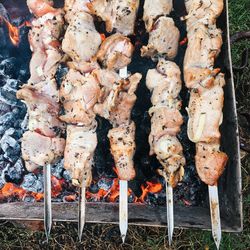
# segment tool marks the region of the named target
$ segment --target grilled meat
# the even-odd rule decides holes
[[[177,55],[178,47],[178,43],[180,35],[180,33],[173,20],[173,19],[168,17],[162,16],[155,22],[152,30],[150,31],[148,45],[142,47],[141,52],[142,57],[151,57],[153,61],[154,60],[155,60],[162,57],[168,59],[172,59]]]
[[[58,64],[61,60],[62,56],[60,52],[60,46],[59,39],[62,33],[64,24],[63,19],[61,14],[55,14],[49,13],[33,21],[32,22],[32,28],[29,33],[29,40],[31,49],[33,53],[30,63],[30,72],[31,76],[28,83],[35,84],[45,80],[54,78],[57,68]]]
[[[60,135],[64,130],[64,124],[58,119],[59,109],[59,104],[52,98],[48,96],[38,92],[37,90],[30,88],[26,86],[17,92],[17,98],[24,100],[27,106],[28,110],[29,118],[29,122],[28,127],[30,131],[34,131],[39,133],[42,135],[49,137],[55,137]]]
[[[228,160],[228,156],[223,152],[219,151],[220,145],[219,141],[212,143],[206,143],[200,142],[196,144],[196,154],[195,159],[196,167],[198,174],[202,181],[208,185],[212,186],[217,184],[219,178],[222,174],[224,170]]]
[[[118,82],[118,79],[114,77],[113,79],[116,80],[112,86],[104,86],[101,91],[106,95],[105,99],[104,96],[100,99],[99,103],[95,105],[94,110],[97,114],[109,120],[113,126],[117,126],[129,123],[130,119],[131,111],[137,98],[136,97],[135,92],[140,81],[142,76],[138,72],[125,80],[120,78]],[[104,79],[102,84],[105,84],[106,79]]]
[[[84,127],[71,125],[67,125],[67,134],[66,145],[64,155],[64,167],[68,170],[71,175],[73,184],[78,186],[84,183],[87,187],[91,184],[92,178],[92,173],[91,171],[93,163],[93,157],[94,153],[97,143],[97,138],[95,130],[95,127]]]
[[[31,13],[32,13],[37,17],[41,17],[49,13],[56,14],[60,13],[60,11],[62,10],[53,8],[53,1],[49,0],[27,0],[27,5]]]
[[[90,14],[83,12],[77,12],[72,18],[66,31],[65,36],[62,43],[62,48],[65,53],[70,56],[73,61],[77,63],[81,63],[91,61],[96,54],[98,50],[101,43],[101,38],[100,34],[96,31],[92,16]]]
[[[96,103],[99,97],[100,93],[100,88],[98,83],[96,79],[93,75],[89,74],[84,76],[79,72],[73,69],[70,69],[66,76],[61,85],[60,92],[60,100],[63,105],[64,109],[64,114],[60,116],[60,119],[68,123],[79,124],[86,125],[87,126],[92,123],[95,116],[92,110],[93,107]]]
[[[118,70],[128,65],[131,61],[131,59],[134,48],[129,38],[126,37],[118,33],[117,33],[110,36],[104,40],[97,54],[97,58],[102,64],[105,68],[112,70],[112,69],[117,70]]]
[[[168,16],[172,10],[173,6],[173,1],[171,0],[153,0],[155,1],[149,0],[145,0],[144,6],[143,21],[145,22],[145,26],[148,33],[149,32],[153,29],[154,23],[160,16]]]
[[[221,30],[217,29],[215,25],[211,25],[208,27],[202,23],[196,25],[196,29],[188,32],[188,45],[185,56],[184,61],[184,78],[186,86],[189,88],[209,87],[213,85],[215,75],[221,70],[214,68],[214,64],[216,58],[220,52],[222,44],[222,39]]]
[[[182,178],[184,174],[184,170],[185,160],[182,147],[176,136],[180,132],[180,128],[183,122],[183,119],[180,113],[181,103],[177,98],[179,95],[181,88],[181,73],[178,67],[175,63],[161,59],[160,59],[157,65],[157,68],[148,71],[146,79],[146,84],[152,93],[151,99],[153,106],[148,112],[152,116],[151,121],[151,132],[149,136],[150,152],[151,155],[156,154],[157,158],[163,167],[164,171],[159,170],[159,173],[168,178],[171,186],[175,187]]]
[[[124,180],[130,180],[134,178],[135,176],[135,170],[133,164],[133,157],[135,153],[135,126],[134,122],[129,123],[131,124],[124,124],[116,128],[111,129],[108,134],[109,140],[110,140],[111,152],[114,158],[115,164],[118,174],[119,179]]]
[[[126,36],[134,34],[135,21],[139,5],[139,0],[107,0],[109,1],[103,0],[91,0],[88,6],[92,14],[99,16],[106,24],[106,28],[107,32],[111,33],[114,29],[118,32]]]
[[[26,167],[28,171],[32,171],[38,166],[44,166],[48,164],[54,163],[58,158],[62,156],[64,151],[65,141],[63,138],[51,138],[47,137],[35,132],[29,131],[28,131],[23,134],[22,143],[22,156],[25,162],[27,162]]]
[[[90,2],[90,0],[65,0],[64,4],[64,8],[66,15],[65,13],[65,18],[68,23],[72,22],[71,21],[77,13],[82,12],[89,12],[89,11],[88,7],[87,7]]]
[[[190,140],[194,142],[204,142],[208,143],[219,140],[221,136],[219,128],[222,122],[223,116],[222,110],[224,101],[224,97],[223,86],[225,85],[224,74],[219,74],[215,80],[215,84],[212,88],[203,90],[199,92],[195,89],[192,90],[190,98],[188,112],[189,116],[188,127],[188,135]]]
[[[223,0],[202,0],[204,1],[196,0],[186,0],[185,3],[186,9],[188,13],[189,14],[185,17],[183,18],[187,20],[187,28],[188,32],[191,29],[195,29],[197,23],[202,23],[208,25],[213,25],[216,23],[216,19],[220,16],[223,10],[224,4]]]

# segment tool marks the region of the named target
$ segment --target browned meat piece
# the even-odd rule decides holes
[[[140,81],[142,76],[138,72],[127,79],[128,80],[119,79],[119,82],[114,82],[114,86],[104,86],[103,92],[106,97],[101,99],[98,104],[95,104],[94,111],[101,116],[109,120],[113,126],[117,126],[126,123],[128,123],[130,119],[131,111],[137,98],[136,97],[135,92]],[[105,84],[106,79],[103,79],[103,83]]]
[[[91,0],[88,6],[92,14],[99,16],[102,20],[106,22],[106,28],[107,32],[111,33],[114,29],[118,32],[126,36],[131,35],[134,33],[135,20],[136,18],[139,5],[139,0],[107,0],[109,1],[103,0]]]
[[[225,153],[220,151],[219,148],[220,146],[218,142],[216,143],[217,142],[213,143],[197,143],[196,146],[196,154],[195,159],[196,167],[198,174],[202,181],[206,183],[208,185],[212,186],[217,184],[219,178],[223,172],[227,163],[228,159],[228,157]]]
[[[35,84],[45,80],[54,78],[57,68],[58,64],[62,57],[60,50],[60,46],[59,39],[62,33],[63,27],[64,22],[61,14],[54,15],[52,14],[47,14],[47,15],[34,20],[32,23],[32,28],[29,33],[29,40],[31,48],[33,52],[32,58],[30,62],[30,72],[31,76],[28,83]]]
[[[153,0],[155,1],[149,0],[145,0],[144,7],[143,19],[145,23],[146,30],[149,32],[152,30],[154,22],[161,16],[168,16],[172,10],[173,6],[173,1],[171,0]]]
[[[23,134],[22,143],[22,156],[25,162],[27,162],[26,167],[28,171],[32,171],[38,166],[44,166],[48,164],[54,163],[59,157],[63,156],[64,149],[65,145],[65,140],[62,138],[52,138],[46,137],[35,132],[28,131]]]
[[[67,125],[67,134],[66,145],[64,155],[64,167],[68,170],[71,175],[73,184],[79,186],[84,183],[87,188],[91,184],[92,178],[92,171],[91,173],[93,162],[93,157],[94,153],[97,143],[97,137],[95,131],[95,127],[83,127],[71,125]]]
[[[175,63],[161,59],[160,59],[156,69],[152,69],[148,71],[146,78],[146,83],[147,87],[152,93],[152,95],[151,100],[153,105],[161,105],[165,104],[171,107],[171,103],[175,103],[173,99],[177,98],[179,94],[182,87],[181,77],[180,79],[181,73],[179,68]]]
[[[151,119],[151,132],[149,137],[149,141],[152,149],[153,145],[153,141],[157,141],[160,137],[166,134],[173,136],[175,136],[180,132],[180,128],[183,123],[183,119],[181,114],[180,114],[179,110],[175,109],[171,109],[166,107],[162,107],[155,110]]]
[[[185,3],[186,9],[188,13],[189,14],[185,17],[183,18],[187,20],[187,26],[188,32],[191,28],[195,29],[196,24],[199,23],[203,23],[208,25],[216,23],[216,19],[221,15],[224,5],[224,4],[223,0],[201,0],[203,1],[197,0],[186,0]]]
[[[142,57],[150,57],[154,60],[159,59],[157,58],[163,57],[167,59],[173,59],[177,54],[179,42],[180,33],[173,20],[173,19],[168,17],[162,16],[156,21],[152,30],[149,34],[149,38],[148,45],[142,47],[141,52]]]
[[[52,98],[46,95],[40,93],[36,90],[27,86],[17,91],[17,98],[23,100],[26,104],[28,109],[29,119],[29,125],[28,123],[29,130],[37,132],[45,136],[50,137],[55,137],[59,135],[63,132],[65,128],[63,123],[58,119],[59,109],[59,104]]]
[[[185,83],[188,88],[211,87],[214,82],[214,76],[219,73],[220,69],[214,69],[214,64],[216,58],[220,52],[222,44],[222,39],[221,30],[217,29],[215,25],[211,25],[208,27],[203,24],[197,25],[195,30],[188,32],[188,45],[185,56],[184,61],[184,77]]]
[[[135,153],[135,126],[134,122],[132,122],[128,125],[124,124],[116,128],[111,129],[108,134],[109,140],[110,140],[111,152],[114,158],[115,164],[118,174],[119,179],[124,180],[132,180],[135,176],[135,171],[133,161],[133,157]]]
[[[62,48],[64,52],[70,56],[72,60],[78,63],[90,61],[96,54],[98,50],[101,43],[101,38],[100,34],[96,31],[92,16],[90,14],[83,12],[79,12],[73,16],[70,22],[65,34],[62,44]]]
[[[224,75],[219,73],[215,80],[215,86],[209,89],[205,89],[201,92],[199,92],[195,89],[191,91],[191,95],[189,103],[188,114],[189,114],[188,129],[188,135],[190,140],[194,142],[207,142],[207,143],[220,140],[221,135],[218,127],[222,124],[223,115],[222,111],[224,100],[224,93],[222,88],[225,84]]]
[[[93,107],[96,103],[99,97],[100,92],[100,88],[98,83],[96,79],[93,75],[89,74],[84,76],[79,72],[75,70],[70,69],[66,76],[61,85],[60,92],[60,100],[64,107],[64,115],[60,116],[60,119],[68,123],[79,124],[86,125],[87,126],[92,123],[95,115],[92,110]]]
[[[36,17],[40,17],[45,15],[49,13],[57,14],[61,11],[58,9],[53,8],[53,1],[49,0],[27,0],[27,4],[31,13],[33,13]]]
[[[87,7],[90,2],[90,0],[65,0],[64,7],[65,12],[66,12],[65,18],[69,24],[74,17],[74,15],[75,15],[80,12],[89,12],[89,11],[88,7]]]
[[[128,65],[131,61],[131,59],[134,48],[129,38],[126,37],[118,33],[112,35],[105,39],[100,48],[100,49],[97,54],[97,58],[102,64],[106,68],[112,70],[110,69],[118,70]]]
[[[182,146],[179,141],[175,136],[171,136],[167,134],[165,134],[165,135],[155,142],[154,143],[154,153],[166,172],[171,186],[175,187],[177,183],[181,180],[184,174],[185,159],[183,155],[183,150]],[[178,178],[173,177],[177,174]]]

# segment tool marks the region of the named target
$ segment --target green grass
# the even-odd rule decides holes
[[[127,243],[123,245],[120,244],[119,230],[118,226],[104,225],[86,225],[82,243],[77,243],[77,228],[75,224],[69,223],[57,223],[53,228],[52,237],[49,249],[120,249],[145,249],[156,250],[167,249],[167,243],[166,230],[161,228],[151,228],[130,226],[128,232]],[[242,151],[243,196],[244,206],[244,229],[243,233],[236,234],[230,233],[223,233],[223,238],[221,246],[221,250],[241,250],[250,249],[250,155]],[[0,249],[48,249],[48,247],[44,241],[45,239],[43,232],[38,232],[26,230],[15,224],[4,222],[0,226]],[[248,67],[245,71],[235,74],[237,105],[239,117],[240,133],[241,137],[250,143],[249,125],[241,114],[249,113],[250,105],[250,68]],[[211,233],[195,230],[175,230],[173,249],[215,249]],[[231,34],[240,31],[245,31],[250,30],[250,0],[229,0],[230,13]],[[232,46],[233,63],[237,64],[240,59],[240,54],[247,46],[250,50],[250,42],[243,41]]]

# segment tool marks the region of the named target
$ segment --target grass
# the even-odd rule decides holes
[[[1,249],[66,249],[104,249],[108,250],[117,249],[145,249],[156,250],[167,249],[167,243],[166,230],[161,228],[151,228],[130,226],[128,231],[127,244],[121,245],[119,234],[119,229],[117,226],[105,225],[86,225],[84,232],[83,241],[81,244],[77,242],[77,228],[75,224],[65,223],[57,223],[53,228],[52,237],[49,248],[44,241],[45,238],[43,233],[38,231],[33,231],[22,228],[19,225],[8,222],[3,222],[0,226],[0,235]],[[242,152],[243,195],[244,209],[244,232],[238,234],[224,233],[221,249],[230,250],[235,250],[250,249],[250,155],[243,151]],[[237,107],[239,116],[240,134],[241,138],[250,144],[249,122],[244,114],[249,113],[250,89],[250,69],[249,67],[243,72],[235,73],[237,102]],[[175,230],[173,249],[215,249],[212,237],[210,232],[206,232],[194,230]],[[229,0],[231,31],[232,34],[238,31],[245,31],[250,29],[250,17],[249,13],[250,7],[250,0]],[[240,60],[240,54],[247,46],[250,50],[250,42],[244,41],[232,46],[233,63],[237,64]]]

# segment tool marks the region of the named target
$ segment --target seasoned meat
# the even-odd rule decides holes
[[[157,64],[157,68],[149,70],[146,77],[146,85],[152,93],[151,100],[153,105],[148,112],[151,116],[151,132],[149,136],[150,151],[150,155],[156,154],[157,158],[165,170],[159,170],[158,172],[166,178],[172,187],[175,187],[182,178],[184,174],[184,170],[185,160],[182,147],[176,136],[180,132],[180,128],[183,122],[183,118],[180,112],[181,103],[178,99],[182,84],[181,81],[181,73],[179,67],[173,62],[167,61],[161,58]]]
[[[92,16],[90,14],[83,12],[77,12],[74,16],[70,22],[65,34],[62,44],[62,48],[64,52],[70,56],[72,60],[78,63],[83,62],[90,61],[96,54],[98,50],[101,43],[101,38],[100,34],[96,31]]]
[[[64,24],[63,19],[61,14],[56,15],[50,13],[32,21],[32,28],[29,33],[29,40],[31,49],[33,53],[30,63],[30,72],[31,76],[28,83],[35,84],[45,80],[54,78],[58,65],[62,57],[60,50],[60,46],[59,39],[62,33]]]
[[[93,107],[96,103],[99,97],[100,92],[100,88],[98,83],[95,77],[91,74],[83,75],[79,72],[73,69],[70,69],[66,76],[61,85],[60,92],[60,100],[63,105],[64,109],[64,115],[60,115],[60,119],[68,123],[89,125],[94,118],[94,114],[92,110]]]
[[[161,16],[168,16],[172,10],[173,6],[173,0],[153,0],[155,1],[149,0],[145,0],[144,5],[143,21],[145,22],[145,26],[147,31],[150,32],[152,29],[155,21]]]
[[[27,5],[31,13],[33,13],[36,17],[40,17],[45,15],[49,13],[58,14],[61,10],[53,8],[53,1],[49,0],[27,0]]]
[[[72,22],[71,21],[77,13],[82,12],[89,12],[89,11],[88,7],[87,7],[90,2],[90,0],[65,0],[64,5],[64,9],[66,13],[65,18],[68,23]]]
[[[48,96],[38,92],[37,90],[30,88],[26,86],[18,91],[17,92],[17,98],[24,100],[28,108],[29,120],[28,126],[30,131],[34,131],[48,137],[55,137],[61,134],[64,130],[64,124],[58,119],[59,109],[59,104],[52,98]]]
[[[223,172],[227,163],[228,159],[228,157],[225,153],[220,151],[219,148],[220,146],[218,142],[214,142],[216,143],[197,143],[196,146],[196,154],[195,159],[196,167],[198,174],[202,181],[208,185],[212,186],[217,184],[219,178]]]
[[[197,25],[195,30],[188,32],[188,45],[185,56],[184,61],[184,77],[185,83],[188,88],[198,88],[199,86],[208,87],[212,86],[214,81],[214,76],[219,73],[219,69],[214,69],[214,64],[216,58],[220,52],[222,44],[222,39],[221,30],[217,29],[215,25],[207,26],[203,24]]]
[[[222,111],[224,100],[224,93],[222,88],[225,84],[224,75],[219,73],[215,80],[216,85],[209,89],[205,89],[201,92],[199,92],[195,89],[192,90],[190,98],[188,112],[189,116],[188,127],[188,135],[190,140],[194,142],[207,142],[207,143],[220,140],[221,135],[218,127],[222,124],[223,115]]]
[[[102,64],[106,68],[112,70],[110,69],[118,70],[128,65],[131,61],[131,59],[134,48],[129,38],[126,37],[118,33],[117,33],[110,36],[104,40],[97,54],[97,58]]]
[[[168,17],[162,16],[156,21],[152,30],[150,31],[148,45],[142,47],[141,52],[142,57],[150,57],[154,60],[162,57],[168,59],[174,59],[177,54],[179,42],[180,33],[173,20],[173,19]]]
[[[147,72],[146,80],[146,84],[148,88],[152,93],[152,95],[151,100],[153,105],[161,104],[160,105],[166,104],[170,106],[169,104],[174,102],[173,98],[174,99],[177,98],[179,94],[182,87],[181,77],[180,79],[181,73],[179,68],[175,63],[161,59],[160,59],[156,69],[152,69]]]
[[[108,134],[109,140],[110,140],[111,152],[114,158],[115,164],[118,174],[119,179],[124,180],[132,180],[135,176],[135,171],[133,161],[133,157],[135,153],[135,126],[134,122],[132,122],[128,125],[124,124],[116,128],[111,129]]]
[[[154,154],[155,152],[157,158],[163,167],[169,178],[169,182],[171,186],[175,187],[177,184],[182,178],[184,174],[184,171],[183,166],[184,168],[186,162],[184,157],[183,154],[183,150],[182,146],[179,141],[175,136],[170,136],[172,135],[165,134],[165,135],[155,142],[154,143]],[[175,175],[178,175],[178,178],[175,178]]]
[[[114,82],[112,89],[108,86],[103,88],[103,92],[106,93],[106,98],[102,98],[99,103],[95,105],[94,110],[97,114],[109,120],[113,126],[118,126],[122,124],[126,124],[130,121],[131,111],[137,98],[136,97],[135,92],[140,81],[142,76],[138,72],[127,79],[128,80],[121,79],[117,82]]]
[[[91,0],[88,6],[92,14],[99,16],[106,24],[106,29],[108,33],[112,32],[115,28],[116,32],[121,33],[126,36],[134,34],[134,30],[135,22],[139,5],[139,0],[107,0],[109,1],[103,0]]]
[[[165,107],[160,107],[154,111],[153,115],[151,119],[151,131],[149,139],[150,144],[152,147],[154,141],[158,140],[160,137],[166,134],[173,136],[175,136],[180,132],[180,128],[183,123],[183,118],[178,109],[172,109]]]
[[[94,153],[97,143],[97,136],[95,132],[95,127],[84,127],[71,125],[67,125],[67,134],[66,145],[64,155],[64,167],[68,170],[71,175],[73,184],[80,186],[83,182],[87,187],[91,184],[92,178],[92,171],[91,173],[93,162],[93,157]]]
[[[212,25],[216,23],[216,19],[220,16],[224,7],[224,1],[222,0],[201,0],[203,1],[197,0],[186,0],[185,3],[186,9],[188,13],[189,14],[185,17],[183,18],[187,20],[187,28],[188,32],[191,28],[195,30],[197,23],[203,23],[207,25]]]
[[[28,171],[33,171],[36,166],[44,166],[48,164],[54,163],[59,157],[63,156],[64,149],[65,145],[65,140],[62,138],[52,138],[46,137],[40,134],[35,132],[28,131],[23,134],[22,143],[22,156],[25,162],[27,161],[26,167]]]

